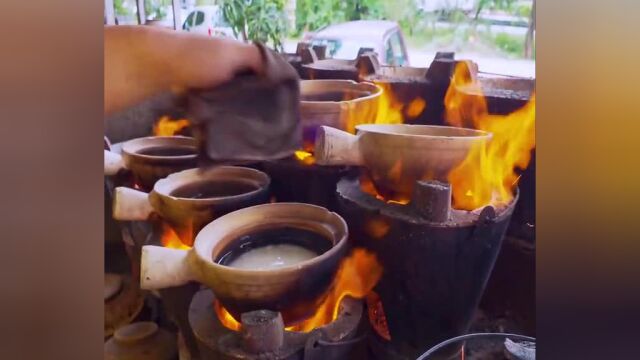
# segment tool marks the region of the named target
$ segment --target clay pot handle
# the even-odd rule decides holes
[[[323,165],[363,165],[362,157],[359,149],[357,136],[338,129],[326,126],[320,126],[317,130],[314,155],[318,164]]]
[[[142,289],[149,290],[155,290],[184,285],[192,281],[196,280],[190,268],[188,257],[190,251],[174,249],[151,245],[146,245],[142,247],[141,256],[141,270],[140,285]]]
[[[149,201],[147,193],[126,187],[116,187],[113,197],[113,218],[117,220],[135,221],[136,220],[147,220],[154,211]]]
[[[126,168],[124,161],[121,155],[112,151],[104,150],[104,175],[110,176],[115,175],[121,170]]]

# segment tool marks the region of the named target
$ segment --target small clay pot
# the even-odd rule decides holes
[[[152,189],[156,181],[176,172],[196,167],[197,163],[197,155],[196,140],[190,137],[178,136],[153,136],[133,139],[122,144],[122,154],[104,150],[104,175],[114,175],[124,169],[128,169],[133,174],[134,180],[142,189]]]
[[[302,80],[300,84],[301,98],[300,107],[301,121],[303,125],[303,136],[305,143],[313,144],[317,128],[322,125],[334,127],[355,134],[355,126],[362,123],[375,123],[378,111],[378,102],[383,89],[373,83],[363,82],[358,83],[352,80]]]
[[[142,248],[141,265],[141,288],[150,290],[182,285],[190,281],[197,281],[211,288],[222,305],[237,319],[245,312],[263,309],[281,312],[286,324],[292,324],[312,314],[323,299],[332,283],[339,264],[347,250],[347,225],[339,215],[319,206],[300,203],[273,203],[241,209],[218,218],[203,228],[197,236],[193,248],[187,251],[148,245]],[[268,229],[276,229],[285,227],[293,227],[311,231],[321,235],[320,240],[327,249],[324,253],[305,261],[275,269],[243,269],[222,265],[217,262],[229,249],[239,245],[245,235]]]
[[[367,168],[376,187],[382,194],[391,193],[407,198],[411,197],[415,181],[423,179],[433,179],[445,181],[448,173],[465,159],[473,146],[479,146],[490,141],[492,134],[481,130],[442,126],[395,124],[365,124],[356,126],[357,136],[334,128],[323,126],[318,130],[314,154],[319,165],[340,165],[363,166]]]
[[[113,337],[106,342],[104,346],[104,360],[170,360],[177,359],[178,350],[176,336],[165,330],[159,328],[154,322],[137,322],[122,327],[116,330]]]
[[[115,220],[141,221],[149,219],[153,214],[158,216],[175,230],[181,238],[188,236],[193,240],[199,230],[217,217],[238,209],[267,202],[269,198],[269,191],[270,179],[268,175],[260,171],[250,168],[234,166],[220,166],[204,170],[198,169],[191,169],[172,174],[156,182],[151,192],[147,193],[125,187],[119,187],[114,190],[113,215]]]

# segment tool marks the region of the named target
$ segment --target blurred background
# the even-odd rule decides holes
[[[279,51],[294,53],[299,40],[328,46],[328,57],[354,59],[361,44],[368,43],[373,47],[383,49],[382,62],[392,65],[409,66],[428,66],[437,51],[454,51],[457,58],[469,58],[477,62],[482,71],[516,76],[535,77],[535,0],[322,0],[105,0],[105,24],[142,24],[165,27],[223,37],[230,37],[245,41],[260,41]]]

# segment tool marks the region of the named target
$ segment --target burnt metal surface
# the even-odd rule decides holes
[[[303,42],[298,42],[295,53],[283,53],[281,54],[287,61],[290,64],[295,68],[300,78],[304,78],[306,71],[302,66],[320,60],[324,60],[326,56],[326,45],[313,45]]]
[[[350,353],[363,339],[358,332],[358,326],[362,317],[363,305],[361,301],[346,297],[341,304],[338,318],[331,323],[315,329],[308,333],[286,331],[283,326],[278,320],[277,313],[261,311],[243,314],[244,326],[251,328],[240,331],[235,331],[228,329],[219,321],[214,308],[215,297],[210,289],[202,289],[194,296],[189,309],[189,321],[198,342],[200,359],[293,359],[351,359]],[[255,326],[256,317],[264,317],[265,322],[263,326]],[[261,340],[254,337],[261,332]]]
[[[536,325],[535,316],[536,312],[535,295],[535,245],[525,240],[512,237],[507,235],[504,240],[502,249],[497,259],[480,305],[485,315],[490,318],[508,319],[509,323],[518,325],[518,328],[509,328],[510,325],[505,325],[506,328],[486,329],[476,329],[482,331],[502,332],[507,331],[536,337]]]
[[[376,254],[384,270],[382,277],[374,290],[379,295],[389,331],[390,342],[377,335],[371,338],[370,344],[386,349],[382,358],[414,358],[439,342],[464,333],[468,330],[501,246],[517,197],[505,207],[496,209],[488,205],[478,213],[470,213],[465,217],[456,219],[457,211],[453,211],[451,219],[444,223],[430,222],[412,214],[411,206],[387,204],[361,192],[357,179],[344,179],[338,183],[339,212],[347,221],[350,231],[350,238],[354,245],[368,248]]]
[[[373,65],[378,63],[376,54],[369,48],[361,48],[356,58],[352,60],[332,59],[318,59],[312,62],[302,65],[303,70],[302,79],[339,79],[359,81],[361,73],[366,71],[370,71],[374,69]]]

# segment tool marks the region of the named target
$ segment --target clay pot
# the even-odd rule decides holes
[[[104,175],[114,175],[126,168],[133,174],[135,182],[143,189],[151,190],[157,180],[164,178],[170,174],[187,169],[194,168],[197,164],[197,155],[196,140],[190,137],[176,136],[153,136],[133,139],[123,143],[121,154],[106,150],[104,152]]]
[[[245,312],[263,309],[281,312],[286,324],[292,324],[311,315],[323,299],[331,285],[340,262],[347,250],[347,225],[340,216],[321,207],[300,203],[273,203],[241,209],[218,218],[203,228],[197,236],[193,248],[187,251],[147,245],[142,248],[141,267],[141,287],[145,289],[158,289],[186,284],[190,281],[197,281],[211,288],[222,305],[237,319]],[[217,262],[232,248],[240,246],[245,235],[268,229],[276,229],[284,227],[293,227],[312,231],[321,235],[322,246],[330,248],[316,257],[292,265],[274,269],[243,269],[222,265]]]
[[[363,82],[359,83],[352,80],[302,80],[300,84],[301,95],[300,110],[303,127],[303,136],[305,143],[313,144],[317,128],[322,125],[329,126],[353,133],[355,132],[355,125],[375,122],[378,110],[378,100],[383,91],[380,87],[371,83]]]
[[[104,346],[104,360],[170,360],[177,359],[178,352],[177,345],[176,336],[165,330],[161,329],[153,322],[140,322],[127,325],[116,330],[113,337],[106,342]]]
[[[250,168],[234,166],[220,166],[204,170],[198,169],[185,170],[170,175],[156,182],[151,192],[147,193],[125,187],[117,187],[114,192],[113,213],[113,218],[117,220],[147,220],[153,215],[158,216],[175,230],[182,239],[193,239],[200,229],[217,217],[238,209],[267,202],[269,198],[269,189],[270,179],[268,175],[260,171]],[[194,198],[194,196],[199,194],[200,198]]]
[[[377,189],[384,194],[388,192],[401,197],[410,198],[416,180],[431,179],[446,181],[447,174],[464,160],[472,147],[481,145],[491,139],[492,134],[484,131],[462,128],[440,126],[395,124],[395,125],[368,124],[356,126],[357,136],[332,128],[323,126],[319,130],[315,145],[315,155],[317,163],[323,165],[355,165],[367,167]]]

